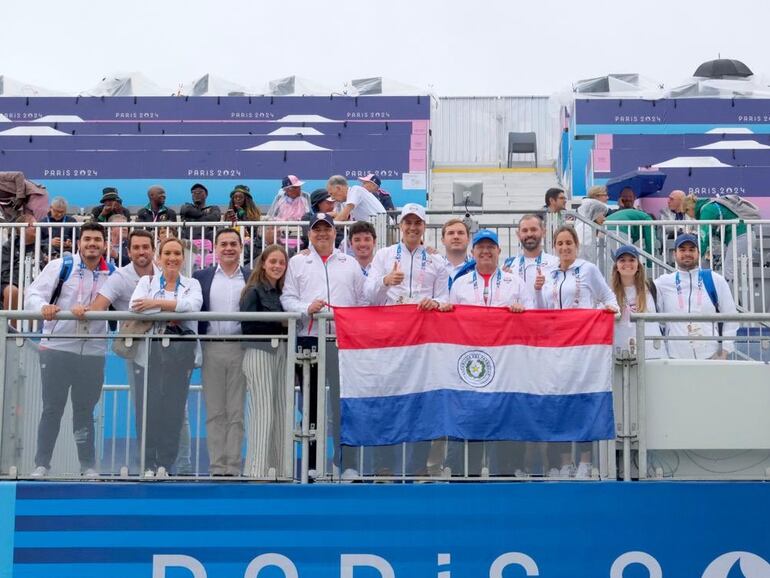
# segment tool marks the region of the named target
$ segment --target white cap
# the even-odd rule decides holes
[[[416,203],[408,203],[403,206],[400,217],[403,218],[408,215],[415,215],[419,217],[423,222],[427,222],[425,207]]]

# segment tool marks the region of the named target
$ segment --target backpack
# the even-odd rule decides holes
[[[735,194],[728,194],[716,197],[710,202],[717,205],[717,208],[724,207],[736,214],[739,219],[746,220],[759,220],[762,218],[758,207],[753,203]]]
[[[715,286],[711,269],[701,269],[700,274],[703,282],[703,286],[711,301],[715,308],[716,314],[720,312],[717,292]],[[723,333],[723,323],[719,322],[717,325],[717,330],[720,337]]]

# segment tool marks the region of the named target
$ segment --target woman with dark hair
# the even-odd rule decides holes
[[[274,475],[282,475],[284,467],[283,454],[286,428],[285,417],[288,398],[286,387],[286,344],[283,340],[276,345],[275,340],[246,340],[242,343],[247,350],[244,357],[243,370],[247,379],[249,416],[246,467],[244,476],[266,478],[274,467]],[[283,312],[280,299],[287,267],[287,255],[284,247],[274,244],[266,247],[255,263],[253,270],[243,290],[240,303],[240,312]],[[285,335],[286,331],[283,322],[245,321],[241,323],[243,335]]]
[[[252,195],[248,186],[244,185],[236,185],[230,195],[230,202],[227,210],[224,216],[224,221],[230,221],[232,228],[240,229],[234,224],[239,221],[250,222],[256,222],[261,220],[262,216],[260,211],[253,199]],[[252,260],[256,258],[261,251],[261,232],[257,226],[244,227],[243,235],[244,259],[247,265],[251,266]]]
[[[615,322],[614,345],[615,350],[627,350],[632,352],[641,344],[637,344],[636,325],[629,320],[632,313],[656,313],[656,290],[654,285],[647,280],[644,266],[640,263],[638,249],[632,245],[626,245],[618,248],[614,254],[614,262],[611,275],[611,284],[618,303],[621,315]],[[651,341],[645,340],[645,359],[662,358],[661,339]],[[659,324],[647,322],[645,326],[645,334],[649,337],[661,337],[661,329]]]
[[[617,313],[619,309],[615,295],[606,283],[599,270],[595,265],[578,257],[579,245],[578,234],[572,226],[560,226],[554,234],[554,250],[559,260],[559,265],[550,272],[548,280],[543,274],[537,276],[535,281],[536,301],[540,308],[549,309],[594,309],[598,307]],[[555,477],[567,477],[588,478],[591,474],[591,443],[580,444],[580,456],[577,468],[573,465],[571,444],[558,444],[561,463],[560,468],[552,468],[548,475]]]
[[[136,401],[137,429],[140,436],[142,431],[144,390],[144,372],[147,372],[147,394],[145,452],[145,477],[163,477],[168,474],[177,457],[191,375],[199,349],[197,341],[184,337],[196,334],[197,320],[160,322],[156,323],[153,332],[163,335],[151,340],[149,356],[145,353],[144,342],[139,345],[136,356],[136,361],[140,369],[135,379],[141,389]],[[130,301],[131,311],[143,313],[174,312],[184,313],[200,311],[203,299],[200,285],[197,280],[180,274],[185,262],[184,246],[178,238],[170,237],[162,241],[158,250],[158,265],[162,272],[158,275],[141,277]]]

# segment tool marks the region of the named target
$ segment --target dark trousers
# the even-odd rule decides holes
[[[189,390],[191,373],[194,365],[195,343],[191,341],[172,341],[168,347],[163,347],[160,341],[151,341],[147,379],[147,416],[145,444],[145,468],[154,470],[162,466],[169,472],[176,460],[179,449],[180,432],[184,418],[185,406]],[[136,402],[136,416],[137,438],[141,440],[144,399],[144,368],[135,364]]]
[[[50,468],[50,463],[60,428],[61,420],[69,394],[72,403],[73,429],[81,469],[92,468],[95,464],[95,441],[93,413],[102,391],[105,359],[103,355],[84,355],[51,349],[40,349],[40,356],[43,409],[38,429],[35,465]]]

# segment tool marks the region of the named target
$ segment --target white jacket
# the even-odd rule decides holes
[[[519,303],[527,309],[534,309],[534,301],[520,282],[518,276],[509,272],[505,272],[498,268],[489,279],[487,304],[484,300],[483,296],[485,281],[475,269],[460,277],[452,286],[449,297],[449,302],[455,304],[474,305],[492,307],[507,307],[515,303]]]
[[[658,294],[658,308],[661,313],[683,313],[712,314],[717,311],[700,279],[700,268],[689,271],[678,271],[661,276],[655,282]],[[718,351],[718,340],[708,341],[699,341],[667,341],[667,347],[670,358],[689,359],[707,359]],[[666,334],[672,336],[718,336],[717,323],[690,323],[678,322],[666,324]],[[716,273],[712,273],[721,313],[735,314],[737,310],[730,288],[724,277]],[[723,336],[736,336],[739,323],[724,323]],[[733,351],[734,341],[723,341],[724,351]],[[679,290],[677,290],[677,274],[679,278]]]
[[[188,313],[200,311],[203,303],[202,289],[198,280],[190,277],[179,275],[179,287],[168,287],[161,289],[162,274],[141,277],[131,297],[131,305],[137,300],[142,298],[176,300],[175,312]],[[137,349],[136,363],[144,367],[146,363],[145,342],[141,341]],[[182,327],[197,333],[198,329],[198,320],[187,320],[180,323]],[[196,366],[200,366],[201,356],[200,343],[196,340],[195,360]],[[166,322],[156,322],[153,332],[160,333],[165,328]],[[142,312],[148,315],[160,312],[159,308]]]
[[[377,251],[375,255],[369,275],[366,281],[365,290],[367,298],[372,305],[391,305],[403,303],[418,303],[425,298],[430,298],[442,303],[448,303],[448,273],[443,258],[438,255],[432,255],[422,246],[418,247],[411,253],[402,242]],[[386,286],[383,281],[384,277],[392,271],[396,260],[400,260],[400,269],[404,274],[404,279],[400,285]]]
[[[522,285],[526,290],[533,303],[535,302],[535,292],[534,285],[537,274],[537,268],[539,267],[548,280],[550,273],[559,266],[559,258],[542,250],[540,256],[535,258],[531,258],[520,255],[506,259],[503,269],[509,271],[518,276]]]
[[[73,258],[73,267],[68,279],[63,284],[61,293],[56,304],[64,311],[68,311],[77,304],[89,306],[111,274],[105,260],[101,260],[96,270],[91,271],[86,268],[78,253]],[[39,313],[49,302],[59,281],[59,277],[63,261],[62,257],[51,261],[35,279],[27,290],[24,301],[25,310]],[[107,322],[103,321],[54,320],[43,322],[43,333],[52,335],[63,334],[104,335],[107,331]],[[66,338],[60,339],[50,339],[42,338],[40,347],[88,355],[104,355],[106,351],[106,340],[101,338],[93,339]]]
[[[536,301],[539,308],[552,309],[591,309],[607,306],[618,308],[616,297],[605,281],[597,267],[593,264],[582,259],[576,259],[566,271],[562,271],[558,267],[546,275],[546,282],[542,290],[536,293]]]
[[[637,292],[634,286],[624,288],[626,303],[622,309],[620,318],[615,320],[615,326],[613,348],[616,352],[621,349],[631,351],[631,342],[633,341],[635,350],[638,350],[636,330],[636,323],[630,321],[630,315],[638,311],[637,302]],[[665,346],[661,338],[662,334],[659,323],[654,322],[645,322],[645,336],[660,338],[655,340],[645,340],[645,359],[666,358],[667,354]],[[656,303],[651,293],[646,291],[645,313],[656,313]]]
[[[311,303],[317,299],[321,299],[333,306],[359,306],[367,304],[364,294],[364,282],[366,278],[355,258],[335,249],[325,263],[312,245],[308,254],[299,253],[290,259],[281,296],[281,303],[285,311],[303,313],[296,332],[300,336],[317,336],[317,323],[310,323],[310,317],[307,312]]]

